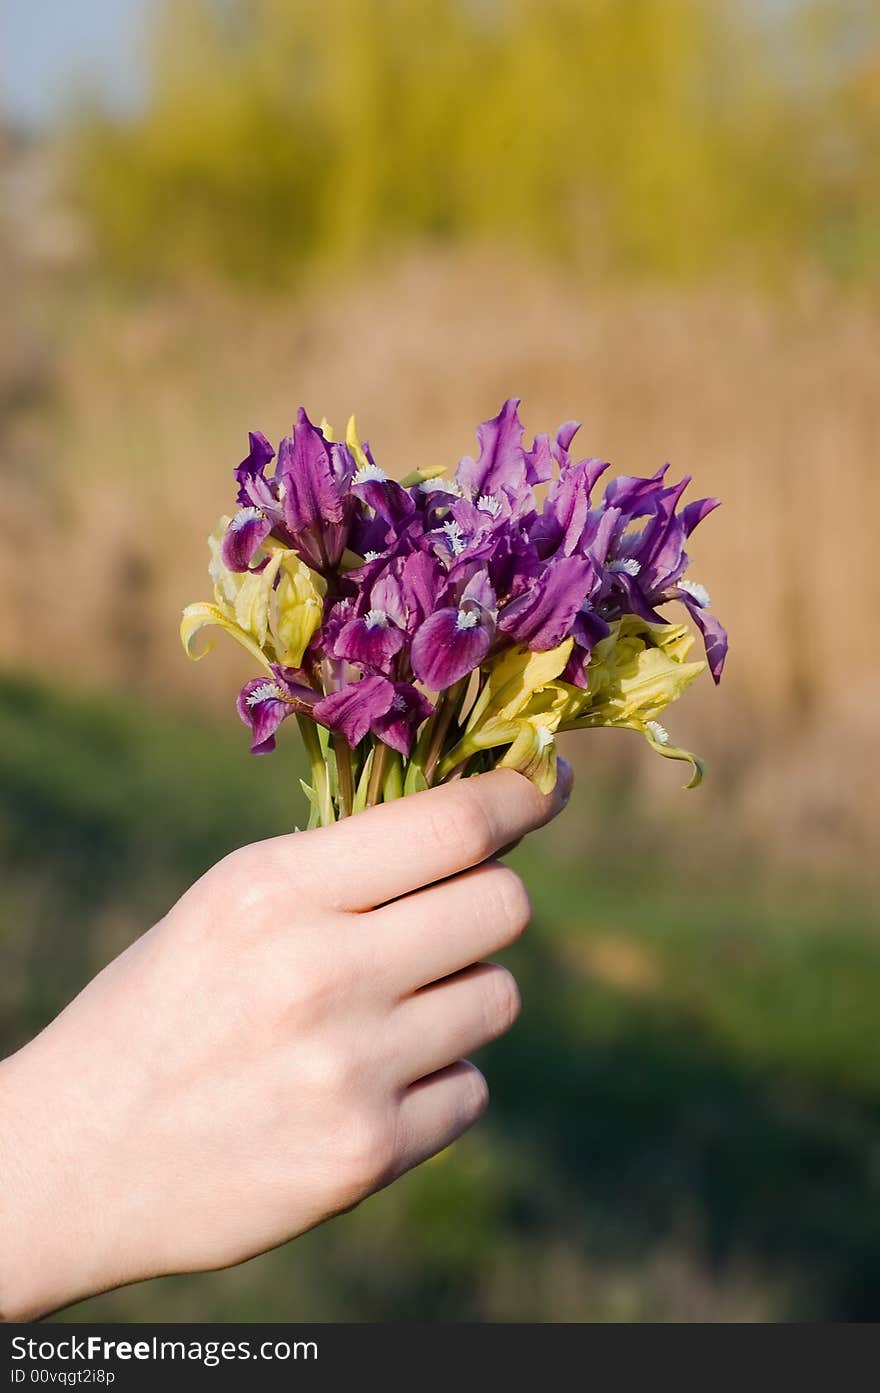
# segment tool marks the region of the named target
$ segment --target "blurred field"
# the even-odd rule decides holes
[[[876,1318],[880,1291],[880,1191],[875,1160],[880,1141],[880,1072],[876,1004],[880,943],[865,904],[843,886],[784,878],[718,849],[682,849],[675,829],[607,780],[585,781],[564,821],[517,856],[535,896],[536,925],[512,957],[524,991],[525,1013],[511,1037],[486,1053],[494,1103],[487,1121],[464,1143],[356,1212],[236,1272],[168,1280],[108,1296],[70,1312],[67,1319],[572,1320],[759,1320]],[[20,681],[0,685],[0,851],[4,864],[0,1049],[15,1047],[199,873],[235,843],[289,826],[299,802],[291,748],[274,760],[248,761],[227,729],[153,714],[136,704],[76,699]]]
[[[515,4],[183,0],[157,6],[147,106],[124,120],[87,103],[43,137],[0,126],[0,285],[8,330],[0,339],[0,468],[6,529],[0,553],[0,1050],[14,1048],[230,846],[289,827],[301,814],[295,737],[271,760],[250,760],[231,703],[248,663],[223,647],[197,668],[184,661],[175,630],[182,605],[208,595],[205,536],[232,499],[231,475],[250,429],[285,432],[299,403],[340,423],[352,410],[382,463],[396,474],[470,451],[475,425],[517,393],[530,431],[579,415],[585,448],[625,472],[648,472],[664,460],[725,501],[694,543],[694,571],[732,632],[731,662],[722,689],[696,691],[669,716],[674,737],[709,756],[709,779],[699,794],[681,794],[676,772],[623,733],[598,732],[571,742],[579,795],[562,823],[516,854],[535,897],[536,925],[515,956],[527,1006],[516,1032],[486,1055],[494,1108],[471,1139],[356,1212],[236,1272],[158,1282],[80,1307],[69,1319],[876,1320],[880,1307],[878,807],[880,416],[880,27],[868,0],[712,6],[693,0],[520,0]]]

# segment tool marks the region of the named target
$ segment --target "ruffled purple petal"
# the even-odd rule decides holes
[[[395,655],[400,651],[405,642],[405,635],[402,630],[387,622],[387,617],[381,621],[372,618],[372,611],[367,616],[349,621],[340,630],[333,647],[333,656],[387,673]]]
[[[235,470],[235,476],[239,486],[237,501],[245,507],[254,500],[248,488],[248,484],[258,477],[262,480],[266,468],[275,456],[275,451],[265,436],[260,431],[249,432],[249,453]]]
[[[252,731],[251,752],[255,754],[269,753],[275,749],[275,735],[278,728],[287,717],[304,708],[286,697],[281,683],[258,678],[245,683],[237,698],[237,710],[240,718]]]
[[[476,605],[470,610],[450,607],[439,610],[425,620],[414,636],[411,652],[411,662],[415,676],[431,690],[442,691],[479,666],[489,651],[494,633],[494,621]]]
[[[304,410],[300,407],[292,435],[281,440],[275,478],[279,486],[285,524],[299,553],[308,564],[321,571],[337,564],[345,548],[351,508],[337,477],[339,454],[331,455],[331,448],[320,430],[312,425]]]
[[[526,464],[523,446],[523,428],[518,415],[519,398],[509,398],[497,416],[481,424],[476,431],[481,454],[476,462],[470,457],[464,457],[457,468],[456,479],[466,496],[476,499],[480,496],[494,493],[506,486],[518,494],[526,483]]]
[[[399,573],[402,569],[403,563],[400,558],[394,558],[392,565],[381,574],[369,591],[369,603],[365,609],[380,609],[399,629],[405,629],[407,622],[407,613],[403,588]]]
[[[687,557],[684,551],[686,536],[681,520],[676,514],[676,507],[690,480],[687,475],[679,484],[661,491],[656,501],[656,508],[645,529],[638,549],[634,554],[641,564],[640,583],[646,594],[652,594],[673,583],[683,572],[687,565]]]
[[[571,420],[562,424],[557,430],[554,455],[560,463],[566,458],[573,439],[580,429],[580,422]]]
[[[595,571],[589,559],[573,555],[547,564],[540,576],[528,590],[505,606],[499,613],[498,627],[517,642],[525,644],[533,651],[549,650],[559,644],[570,631],[573,622],[595,583]]]
[[[725,629],[713,614],[686,594],[680,596],[703,637],[708,665],[715,684],[720,682],[728,650],[728,637]]]
[[[400,576],[402,592],[406,613],[406,628],[411,635],[435,609],[444,605],[446,586],[444,573],[435,556],[425,551],[416,551],[407,556],[403,563]]]
[[[258,510],[252,507],[245,507],[231,521],[223,538],[221,546],[221,558],[227,569],[234,572],[245,572],[250,569],[250,564],[255,553],[272,531],[272,522]]]
[[[410,754],[418,727],[433,713],[434,708],[430,701],[416,688],[410,684],[399,684],[394,685],[394,697],[388,710],[371,724],[373,733],[386,744],[397,751],[406,759]]]
[[[393,527],[398,527],[409,519],[415,511],[416,505],[410,493],[394,480],[383,477],[364,478],[362,482],[356,473],[351,487],[354,495],[373,509],[377,516]]]
[[[710,497],[694,501],[685,506],[680,515],[681,524],[684,530],[685,536],[689,536],[700,522],[720,505],[720,499]]]
[[[361,741],[377,720],[389,711],[395,696],[395,685],[386,678],[372,674],[352,683],[322,698],[314,707],[312,713],[315,720],[333,730],[340,731],[352,749]]]
[[[341,496],[348,491],[357,468],[357,463],[351,450],[347,444],[340,442],[330,442],[328,446],[331,464],[331,471]]]
[[[607,578],[607,591],[616,614],[627,613],[633,614],[649,623],[664,623],[668,622],[645,597],[640,582],[641,577],[635,578],[625,573],[616,573]]]
[[[543,433],[535,436],[532,449],[524,452],[526,472],[525,476],[528,485],[535,485],[549,481],[553,476],[554,455],[551,447],[549,434]]]
[[[497,610],[497,599],[495,591],[491,583],[488,573],[485,569],[477,569],[469,579],[461,595],[460,607],[466,610],[471,602],[476,605],[482,610],[487,611],[494,615]]]
[[[632,518],[644,516],[655,511],[657,497],[663,488],[662,482],[669,468],[669,464],[664,464],[653,476],[646,478],[631,476],[619,476],[609,482],[605,490],[605,502],[607,507],[615,507]]]
[[[575,640],[576,647],[580,649],[584,654],[588,654],[596,644],[608,636],[610,632],[610,628],[606,621],[601,617],[588,601],[578,612],[573,622],[571,632]]]
[[[569,556],[580,548],[590,509],[590,494],[597,475],[597,467],[604,467],[604,461],[585,460],[564,470],[549,491],[541,514],[531,531],[531,536],[544,557],[557,551]]]

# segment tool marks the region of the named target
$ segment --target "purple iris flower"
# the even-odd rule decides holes
[[[563,467],[531,532],[542,555],[571,549],[590,558],[601,577],[600,585],[593,585],[571,631],[576,645],[573,659],[603,637],[608,622],[630,612],[653,624],[669,622],[657,608],[674,598],[685,603],[704,639],[709,666],[716,683],[720,678],[727,650],[726,633],[718,621],[707,612],[708,599],[703,588],[682,580],[689,564],[685,546],[690,533],[718,504],[718,499],[700,499],[677,511],[689,478],[673,486],[666,486],[667,464],[648,479],[621,475],[606,486],[600,507],[591,506],[590,492],[602,470],[601,461],[584,461],[580,465]],[[580,527],[580,541],[574,541]]]
[[[222,542],[221,554],[224,565],[231,571],[242,572],[249,569],[254,555],[273,530],[284,529],[283,513],[274,480],[266,479],[265,470],[275,457],[275,451],[261,432],[250,432],[249,437],[249,453],[234,471],[238,484],[237,500],[241,509],[231,521]]]
[[[231,521],[224,535],[221,546],[221,559],[228,570],[235,572],[244,572],[251,568],[251,562],[255,554],[272,531],[273,525],[271,520],[264,512],[253,506],[248,506],[241,509]]]
[[[432,477],[405,489],[378,466],[368,446],[329,441],[300,407],[292,431],[275,450],[263,434],[251,432],[248,453],[235,470],[239,510],[226,529],[220,553],[227,570],[239,573],[265,568],[266,558],[254,561],[270,540],[295,552],[326,579],[326,597],[309,600],[317,621],[299,670],[271,665],[271,678],[249,681],[238,696],[238,713],[251,730],[254,753],[274,749],[276,730],[289,715],[306,713],[356,746],[369,734],[408,757],[420,726],[434,711],[420,687],[441,693],[513,645],[546,652],[570,637],[574,646],[562,678],[584,688],[591,651],[621,616],[635,615],[650,623],[667,623],[662,607],[674,600],[684,605],[702,636],[712,677],[719,681],[727,653],[727,638],[702,584],[688,579],[687,543],[694,529],[719,503],[712,497],[681,505],[688,478],[670,486],[665,465],[649,478],[618,476],[597,493],[597,484],[609,465],[599,457],[576,458],[572,450],[579,423],[570,421],[526,446],[516,397],[477,429],[478,455],[461,459],[453,480]],[[291,591],[278,586],[266,596],[263,650],[268,659],[290,651],[280,634]],[[364,563],[348,570],[352,553]]]
[[[568,556],[584,549],[591,530],[589,526],[591,493],[597,479],[609,467],[606,461],[590,458],[565,468],[551,486],[543,509],[532,530],[531,536],[542,556],[558,553]]]
[[[452,685],[480,665],[491,647],[496,627],[496,598],[486,571],[478,571],[465,586],[457,605],[444,607],[435,611],[416,631],[411,647],[411,661],[415,676],[431,690],[440,691]]]
[[[528,486],[525,454],[523,448],[523,428],[518,415],[519,399],[511,398],[505,402],[498,416],[478,426],[477,435],[480,452],[477,461],[467,456],[461,460],[456,473],[456,481],[464,496],[472,500],[497,493],[503,488],[509,489],[518,498]]]
[[[556,647],[570,632],[574,622],[596,581],[596,572],[589,558],[578,556],[564,556],[546,563],[541,572],[522,593],[501,609],[498,619],[498,628],[516,643],[525,645],[534,652]]]
[[[373,509],[377,517],[393,528],[398,528],[412,516],[416,508],[416,504],[411,494],[397,482],[389,477],[372,459],[371,455],[367,453],[367,462],[360,467],[353,476],[352,491],[363,502]],[[369,447],[363,446],[365,454]]]
[[[271,506],[276,502],[271,488],[265,479],[265,471],[269,464],[275,457],[275,451],[265,436],[260,432],[249,432],[249,453],[234,471],[239,485],[237,500],[242,507],[265,505]]]
[[[280,442],[275,478],[278,495],[282,504],[284,523],[294,547],[305,562],[317,571],[331,570],[337,566],[346,546],[353,503],[350,490],[354,462],[346,445],[331,444],[309,420],[304,410],[300,407],[292,434]]]
[[[237,710],[240,718],[252,731],[251,752],[256,755],[274,751],[276,730],[288,716],[295,714],[311,714],[316,700],[316,691],[300,682],[291,680],[284,669],[275,667],[272,679],[258,678],[245,683],[237,697]]]
[[[410,684],[396,683],[381,675],[368,675],[319,700],[312,711],[315,720],[333,730],[339,731],[353,749],[369,731],[407,758],[410,752],[417,728],[435,709],[425,696]]]
[[[381,673],[389,674],[394,658],[404,646],[406,639],[404,631],[393,623],[387,611],[378,607],[372,607],[363,615],[351,619],[341,627],[332,649],[332,655]]]

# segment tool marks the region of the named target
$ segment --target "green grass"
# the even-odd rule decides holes
[[[488,1119],[459,1146],[345,1217],[239,1270],[152,1282],[74,1308],[67,1319],[592,1320],[876,1319],[880,1305],[880,1045],[876,1005],[880,940],[870,909],[850,886],[785,878],[758,862],[715,849],[704,837],[665,833],[621,788],[585,779],[564,824],[533,839],[516,854],[536,905],[533,929],[510,957],[523,986],[525,1009],[518,1027],[482,1060],[494,1096]],[[275,758],[250,760],[243,731],[149,711],[131,701],[85,698],[9,677],[0,683],[0,1017],[7,1050],[38,1029],[101,964],[155,918],[192,879],[233,845],[290,827],[301,814],[296,740],[281,741]]]

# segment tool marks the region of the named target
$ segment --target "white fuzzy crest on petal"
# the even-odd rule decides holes
[[[247,704],[250,708],[268,699],[284,700],[284,697],[278,685],[272,682],[265,682],[253,690],[246,699]]]
[[[232,520],[230,524],[230,530],[235,531],[239,530],[252,521],[261,521],[264,515],[257,507],[252,506],[248,506],[241,509]]]
[[[461,497],[461,490],[458,484],[453,480],[449,480],[442,477],[437,477],[423,480],[418,486],[420,492],[427,495],[437,492],[443,492],[457,497]]]
[[[664,726],[656,721],[648,721],[645,726],[651,734],[656,743],[664,746],[670,744],[670,735]]]
[[[354,485],[361,485],[373,481],[383,483],[387,481],[387,474],[378,466],[372,463],[368,462],[359,467],[354,476],[352,481]]]
[[[441,530],[444,532],[451,551],[453,555],[459,555],[465,548],[466,542],[463,536],[461,528],[458,522],[451,520],[444,523]]]
[[[711,605],[711,598],[709,593],[705,586],[697,582],[685,580],[678,581],[679,589],[689,595],[701,609],[708,609]]]

